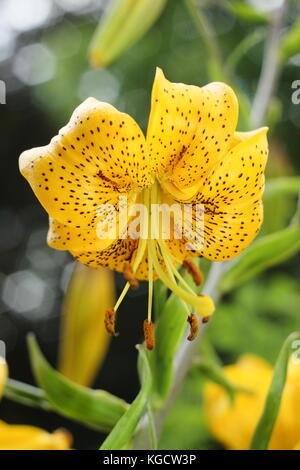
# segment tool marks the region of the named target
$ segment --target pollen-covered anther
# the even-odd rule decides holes
[[[202,323],[204,324],[209,322],[210,318],[208,315],[207,317],[203,317],[202,319]]]
[[[196,314],[191,313],[188,317],[188,319],[187,320],[190,325],[190,333],[188,337],[187,338],[189,341],[193,341],[197,336],[199,328],[199,320]]]
[[[118,336],[118,333],[115,331],[116,315],[117,312],[113,309],[110,309],[105,312],[104,324],[108,333],[109,334],[113,336]]]
[[[200,286],[203,282],[203,275],[201,271],[198,267],[193,261],[189,260],[184,260],[183,262],[183,266],[186,271],[192,276],[194,283],[198,286]]]
[[[143,327],[144,331],[144,335],[147,349],[150,350],[151,350],[154,348],[155,344],[154,327],[154,323],[151,321],[150,323],[147,319],[145,320],[144,321]]]
[[[139,287],[139,283],[137,279],[135,277],[132,266],[129,262],[126,262],[124,265],[123,274],[125,279],[130,285],[133,289],[137,289]]]

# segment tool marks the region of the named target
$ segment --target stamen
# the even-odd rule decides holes
[[[118,333],[116,333],[115,328],[116,315],[116,311],[114,309],[110,309],[105,312],[104,324],[108,333],[109,334],[113,336],[118,336]]]
[[[139,287],[139,283],[134,274],[132,265],[128,262],[126,262],[123,269],[123,274],[126,281],[128,281],[128,282],[133,289],[135,289]]]
[[[209,322],[210,318],[208,315],[207,317],[203,317],[202,319],[202,323],[204,324]]]
[[[147,349],[151,351],[154,347],[155,343],[154,328],[154,324],[152,321],[144,320],[144,325],[143,323],[144,331],[144,335]]]
[[[187,321],[189,322],[190,326],[190,333],[187,339],[190,341],[193,341],[197,336],[199,328],[199,320],[196,314],[191,313],[188,318]]]
[[[203,275],[201,271],[198,267],[193,261],[189,260],[184,260],[183,264],[183,268],[192,276],[194,283],[198,286],[200,286],[203,282]]]

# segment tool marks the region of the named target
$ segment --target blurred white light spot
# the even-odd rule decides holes
[[[7,27],[3,26],[5,27],[0,26],[0,61],[6,60],[8,58],[12,55],[14,48],[16,40],[16,35],[11,28]]]
[[[36,85],[47,81],[53,77],[56,69],[56,58],[47,47],[38,43],[37,43],[23,47],[19,50],[14,60],[13,67],[13,71],[16,77],[24,83],[28,85]]]
[[[300,54],[298,54],[294,56],[289,59],[289,64],[295,65],[296,66],[300,66]]]
[[[30,271],[26,270],[18,271],[8,276],[5,280],[3,284],[2,298],[6,305],[16,312],[21,313],[33,310],[41,306],[46,292],[46,283]]]
[[[91,96],[101,101],[105,101],[111,103],[111,104],[115,103],[118,97],[120,88],[120,84],[117,78],[111,73],[104,69],[99,70],[89,70],[83,74],[80,80],[78,92],[79,100],[83,100]]]
[[[65,252],[51,250],[50,248],[45,245],[45,247],[28,250],[27,255],[28,260],[34,271],[39,272],[47,272],[57,268],[59,266],[64,262],[66,256]]]
[[[248,3],[253,6],[253,7],[259,11],[266,13],[271,12],[278,9],[282,6],[284,0],[248,0]]]
[[[71,262],[69,262],[65,267],[62,274],[60,284],[61,288],[64,292],[66,291],[74,269],[76,263],[73,261]]]
[[[70,22],[64,20],[59,27],[56,27],[55,33],[48,42],[49,49],[60,59],[64,58],[69,57],[77,53],[80,47],[82,39],[82,33],[78,27]],[[63,47],[61,46],[63,42]]]
[[[26,31],[43,25],[48,19],[50,15],[52,7],[52,0],[5,0],[5,1],[2,7],[2,14],[8,24],[16,30],[21,31]]]
[[[62,8],[66,11],[73,12],[71,11],[81,10],[87,7],[91,4],[91,0],[56,0],[56,3]]]

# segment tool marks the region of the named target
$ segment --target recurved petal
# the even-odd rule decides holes
[[[113,270],[123,272],[125,263],[128,261],[130,261],[137,247],[137,240],[129,239],[119,239],[115,241],[107,248],[101,251],[94,251],[92,250],[88,251],[70,250],[72,254],[78,261],[87,266],[96,268],[100,267],[108,267]]]
[[[197,202],[203,204],[204,208],[205,245],[202,253],[205,257],[218,261],[223,261],[237,256],[252,240],[256,235],[262,223],[263,215],[261,200],[264,187],[264,171],[268,154],[268,145],[266,136],[267,128],[263,128],[251,133],[236,134],[237,144],[228,153],[223,161],[219,162],[207,177],[199,191],[196,198]]]
[[[219,206],[232,204],[237,205],[243,204],[260,198],[264,188],[264,172],[268,155],[267,128],[262,128],[251,133],[249,138],[241,141],[230,150],[222,161],[218,163],[206,177],[195,199],[205,204],[207,202],[212,208],[214,204]]]
[[[87,228],[94,222],[97,209],[102,203],[109,203],[121,193],[125,194],[135,188],[142,187],[149,182],[148,161],[145,152],[145,139],[139,127],[131,117],[118,111],[114,107],[90,98],[75,110],[68,125],[62,129],[49,145],[22,152],[19,163],[21,172],[28,181],[39,200],[49,214],[57,220],[65,224],[80,228]]]
[[[47,243],[53,248],[60,250],[80,250],[84,247],[88,250],[102,250],[108,247],[116,238],[109,238],[101,239],[97,236],[97,232],[95,228],[85,229],[75,228],[61,223],[50,217],[49,220],[49,228],[47,236]]]
[[[109,205],[99,207],[97,211],[97,215],[87,227],[83,227],[73,226],[69,223],[65,224],[56,220],[51,217],[49,219],[49,228],[47,238],[48,245],[53,248],[62,250],[99,251],[105,249],[118,238],[124,238],[130,218],[130,213],[133,203],[136,199],[136,192],[126,196],[118,197],[111,201]]]
[[[169,82],[164,76],[162,70],[158,69],[153,86],[151,111],[147,135],[147,143],[152,170],[161,175],[162,181],[167,179],[180,189],[185,189],[201,183],[214,165],[223,158],[230,146],[237,123],[238,113],[238,102],[232,89],[223,83],[215,82],[202,88],[185,84]]]
[[[252,242],[259,231],[263,218],[263,208],[261,200],[241,206],[230,206],[225,210],[215,213],[207,211],[205,215],[204,236],[204,246],[200,253],[206,258],[216,261],[226,261],[235,257]]]

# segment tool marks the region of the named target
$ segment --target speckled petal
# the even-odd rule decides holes
[[[114,239],[100,239],[97,235],[95,228],[85,229],[79,229],[65,225],[49,217],[49,228],[47,236],[47,242],[50,247],[60,250],[81,250],[84,246],[88,250],[102,250],[106,248],[114,242]]]
[[[127,239],[123,240],[121,239],[113,242],[108,248],[101,251],[94,251],[70,250],[73,256],[80,262],[88,266],[96,268],[101,266],[102,267],[108,267],[111,269],[118,271],[123,272],[125,262],[130,261],[137,247],[137,240]]]
[[[223,161],[218,164],[204,182],[198,194],[196,199],[205,206],[205,246],[202,252],[204,257],[218,261],[228,260],[238,255],[252,240],[258,232],[262,222],[263,214],[261,199],[264,187],[264,171],[268,154],[268,145],[266,136],[267,128],[263,128],[250,133],[236,135],[239,143],[229,151]]]
[[[52,139],[49,145],[24,152],[20,157],[20,171],[29,182],[36,195],[50,216],[62,223],[77,228],[89,229],[95,222],[97,208],[104,203],[113,203],[118,195],[134,191],[149,183],[148,161],[145,155],[145,139],[140,129],[133,119],[127,115],[118,111],[108,104],[99,102],[93,98],[89,98],[74,111],[69,124],[60,131],[59,135]]]
[[[194,86],[169,82],[164,76],[161,70],[158,68],[152,91],[152,104],[147,136],[147,142],[152,170],[160,175],[162,182],[172,183],[178,189],[185,190],[201,183],[214,165],[224,157],[230,147],[237,122],[238,114],[238,105],[236,97],[232,89],[223,83],[215,82],[201,88]]]

